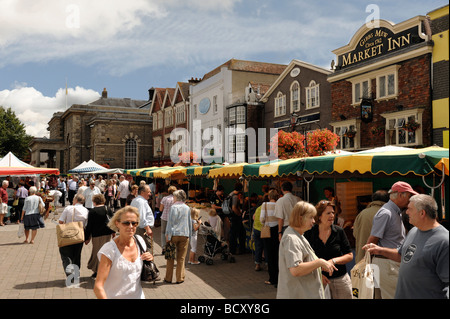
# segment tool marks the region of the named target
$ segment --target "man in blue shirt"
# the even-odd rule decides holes
[[[402,218],[402,211],[408,207],[410,196],[419,194],[407,183],[400,181],[393,184],[389,192],[390,196],[390,200],[384,205],[380,209],[374,216],[372,228],[367,244],[373,243],[382,247],[396,249],[403,243],[406,232]],[[373,258],[372,263],[378,266],[379,270],[379,282],[376,283],[380,289],[382,299],[393,299],[395,293],[400,263],[376,254]]]
[[[151,227],[155,226],[154,225],[154,218],[153,213],[148,203],[150,197],[151,191],[149,185],[145,184],[139,186],[138,191],[138,196],[131,201],[130,206],[136,207],[138,209],[140,216],[140,220],[138,228],[136,230],[136,234],[141,236],[145,241],[147,247],[153,247],[150,239],[153,235]]]

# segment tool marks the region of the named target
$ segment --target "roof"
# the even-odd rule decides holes
[[[280,76],[277,79],[265,93],[261,100],[265,102],[268,98],[279,85],[284,78],[290,73],[293,68],[298,66],[312,70],[327,75],[334,73],[332,71],[297,59],[293,59],[290,63],[284,70]]]
[[[101,98],[93,102],[87,104],[87,105],[92,106],[109,106],[120,107],[135,108],[139,108],[143,105],[147,103],[149,101],[141,100],[134,100],[130,98]]]
[[[221,72],[222,67],[228,67],[229,70],[238,71],[260,73],[279,75],[284,71],[287,66],[285,65],[271,63],[250,61],[231,59],[213,70],[205,74],[202,81],[211,77]]]

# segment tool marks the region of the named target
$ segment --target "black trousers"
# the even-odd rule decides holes
[[[242,223],[242,217],[238,216],[233,213],[231,213],[231,224],[229,236],[230,248],[230,253],[232,254],[236,254],[236,252],[237,248],[240,254],[244,254],[246,250],[245,246],[246,240],[246,234],[245,229]]]
[[[70,205],[73,205],[73,199],[75,196],[77,192],[76,190],[70,190],[69,188],[68,193],[68,199],[70,203]]]
[[[271,238],[264,238],[264,246],[267,252],[267,257],[266,255],[268,265],[269,281],[273,284],[278,284],[278,274],[279,270],[278,265],[279,247],[278,230],[278,225],[270,228],[271,234]]]
[[[82,268],[81,267],[81,254],[84,243],[83,242],[81,243],[67,246],[63,247],[60,247],[59,250],[61,257],[63,267],[65,272],[68,277],[72,273],[66,271],[67,267],[68,266],[72,264],[78,266],[78,269]]]

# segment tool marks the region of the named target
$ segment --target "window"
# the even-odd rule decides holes
[[[161,110],[159,113],[158,111],[158,129],[162,129],[163,127],[163,114]]]
[[[344,149],[351,150],[359,148],[360,140],[360,133],[359,135],[360,127],[360,121],[353,119],[349,120],[331,123],[330,124],[333,128],[335,134],[339,135],[339,141],[336,147],[338,149]]]
[[[171,108],[165,110],[165,127],[168,127],[173,126],[173,112]]]
[[[236,108],[233,107],[228,110],[229,118],[229,124],[232,125],[230,124],[235,124],[236,122]]]
[[[275,115],[273,116],[277,117],[282,116],[286,114],[286,96],[280,92],[277,95],[276,99],[275,97]]]
[[[137,144],[136,140],[132,139],[128,139],[125,143],[125,169],[133,169],[137,167]]]
[[[236,152],[245,152],[245,141],[246,135],[244,134],[239,134],[237,135],[236,136]]]
[[[246,123],[245,108],[244,106],[238,106],[240,107],[236,107],[236,123],[239,124],[244,124]]]
[[[319,85],[318,83],[317,85],[315,81],[311,81],[309,85],[310,86],[306,88],[306,109],[314,108],[320,106],[320,94]]]
[[[161,146],[161,137],[155,137],[153,140],[153,155],[155,158],[159,158],[160,154],[158,154],[158,151],[162,151]]]
[[[216,94],[213,98],[213,113],[216,114],[217,114],[218,110],[217,100],[217,96]]]
[[[158,115],[157,113],[153,113],[152,116],[153,127],[153,131],[156,131],[158,128]]]
[[[393,97],[397,96],[397,88],[396,73],[390,73],[388,74],[382,75],[377,77],[377,99],[381,99]]]
[[[353,83],[353,104],[359,104],[363,98],[370,98],[370,81],[368,80],[363,80],[363,81],[355,83]]]
[[[193,110],[193,119],[196,119],[197,117],[197,105],[194,105]]]
[[[412,109],[414,110],[409,110],[391,113],[382,115],[386,120],[386,130],[385,139],[386,145],[409,146],[422,144],[422,115],[423,109]],[[419,127],[411,128],[406,127],[414,122],[419,124]]]
[[[184,123],[185,121],[185,105],[183,104],[180,105],[175,107],[175,116],[176,124],[180,123]]]
[[[291,113],[300,111],[300,87],[298,82],[296,80],[291,86]]]

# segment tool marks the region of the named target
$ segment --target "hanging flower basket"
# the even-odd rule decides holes
[[[346,137],[352,139],[356,136],[356,131],[352,130],[347,131],[344,135]]]
[[[186,166],[193,165],[193,163],[197,163],[198,157],[196,153],[192,152],[184,152],[179,155],[179,164]]]
[[[323,155],[327,152],[331,152],[334,151],[339,141],[339,136],[327,129],[318,129],[314,131],[307,133],[307,152],[309,156],[316,156]]]
[[[409,121],[403,125],[402,129],[409,132],[413,132],[420,128],[420,123],[419,123],[414,120],[411,120]]]
[[[371,134],[374,136],[384,136],[385,132],[385,127],[381,126],[377,126],[379,127],[375,127],[371,129]]]
[[[290,133],[282,131],[278,131],[278,133],[271,138],[270,147],[271,154],[275,154],[277,158],[282,159],[294,158],[303,157],[306,155],[304,143],[305,137],[301,133],[295,132]]]

